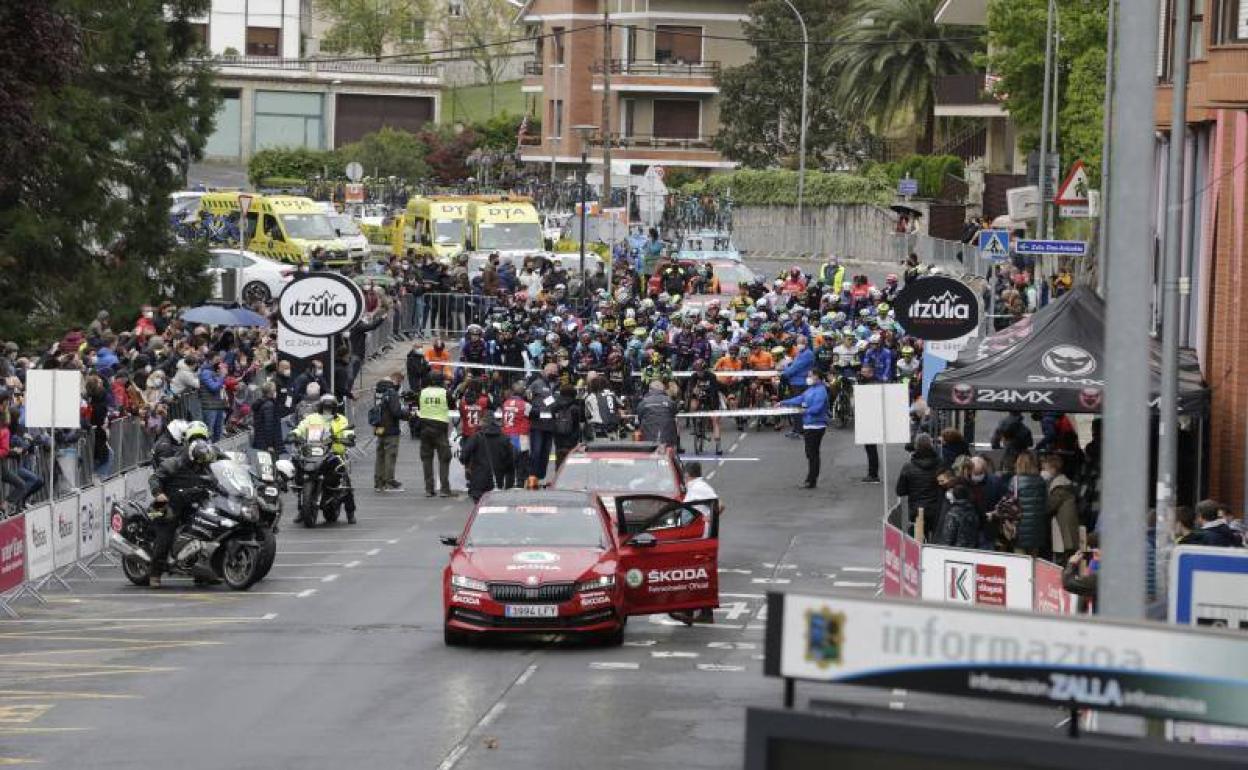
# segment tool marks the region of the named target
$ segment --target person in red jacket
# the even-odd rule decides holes
[[[528,475],[531,423],[530,418],[531,406],[525,398],[525,387],[523,382],[515,382],[512,387],[512,392],[502,405],[502,431],[512,443],[515,468],[515,478],[519,484]]]
[[[481,425],[481,419],[484,413],[489,410],[490,406],[489,398],[483,393],[477,380],[473,379],[466,382],[459,404],[460,421],[459,428],[462,439],[469,439],[477,432]]]

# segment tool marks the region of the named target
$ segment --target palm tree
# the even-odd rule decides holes
[[[825,60],[825,74],[837,79],[836,92],[841,103],[858,116],[875,122],[877,128],[887,127],[897,116],[907,115],[922,125],[922,138],[918,148],[920,153],[929,154],[933,148],[935,125],[935,84],[941,76],[970,72],[979,43],[970,30],[937,24],[934,19],[942,0],[858,0],[845,15],[846,20]]]

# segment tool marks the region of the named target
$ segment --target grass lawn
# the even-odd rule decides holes
[[[521,91],[521,80],[500,83],[495,86],[494,109],[491,110],[490,85],[477,85],[448,88],[444,93],[441,114],[441,123],[448,124],[463,122],[483,121],[495,114],[506,112],[517,115],[524,114],[526,105],[524,96]]]

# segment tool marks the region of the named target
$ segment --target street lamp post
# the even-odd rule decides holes
[[[594,125],[583,124],[572,127],[578,133],[581,149],[581,162],[579,174],[580,200],[579,272],[580,278],[579,296],[584,299],[587,285],[585,271],[585,263],[586,253],[585,249],[587,218],[586,181],[588,166],[588,142],[594,131],[599,127]]]
[[[797,205],[798,223],[799,229],[803,223],[804,185],[806,161],[807,109],[808,91],[808,65],[809,43],[807,27],[801,14],[790,0],[782,0],[796,16],[801,28],[803,43],[800,122],[799,137],[799,171]]]

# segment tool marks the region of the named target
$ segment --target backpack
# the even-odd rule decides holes
[[[619,419],[615,409],[615,400],[612,394],[601,392],[594,395],[597,414],[603,427],[609,431],[615,431],[619,426]]]
[[[1016,494],[1011,491],[1003,496],[998,502],[994,509],[988,512],[987,518],[995,525],[998,533],[998,542],[1007,548],[1011,548],[1017,536],[1018,524],[1022,517],[1022,508]]]
[[[374,402],[368,411],[367,416],[368,425],[375,428],[382,426],[383,412],[383,407],[385,396],[385,392],[379,391],[374,394]]]

